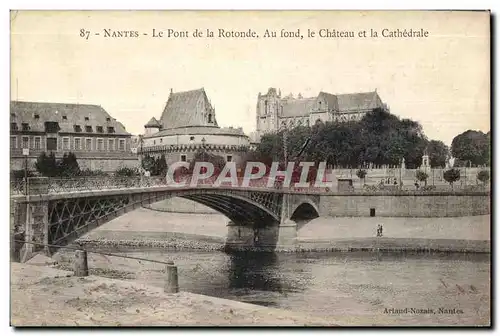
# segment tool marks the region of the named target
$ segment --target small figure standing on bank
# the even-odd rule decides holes
[[[383,228],[381,224],[378,224],[377,231],[377,237],[382,237],[382,234]]]

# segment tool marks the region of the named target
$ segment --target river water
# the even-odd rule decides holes
[[[490,256],[486,254],[460,254],[456,255],[430,254],[319,253],[279,254],[245,253],[230,255],[220,252],[189,252],[149,250],[122,250],[120,254],[156,260],[173,260],[178,267],[180,290],[261,305],[292,310],[326,318],[346,324],[363,325],[375,324],[422,325],[484,325],[490,322]],[[164,265],[115,257],[106,257],[91,253],[89,260],[89,267],[111,269],[133,273],[134,281],[161,287],[165,282]],[[434,313],[412,313],[411,309],[433,309]],[[408,308],[408,312],[389,314],[391,308],[396,309]],[[439,308],[455,309],[455,313],[439,314]]]

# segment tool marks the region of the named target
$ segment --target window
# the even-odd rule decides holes
[[[187,160],[187,158],[185,154],[183,154],[180,156],[180,159],[182,162],[186,162]]]
[[[120,151],[124,151],[125,149],[125,141],[124,139],[120,139],[119,142],[119,149]]]
[[[63,120],[67,120],[67,116],[65,115],[63,115],[62,118]]]
[[[86,138],[85,144],[85,148],[87,151],[91,151],[92,149],[92,139],[88,138]]]
[[[34,149],[38,150],[41,149],[41,138],[40,136],[36,136],[35,138],[34,136]]]
[[[114,146],[114,139],[108,139],[108,150],[111,151],[115,149]]]
[[[160,138],[160,143],[164,142],[163,141],[163,138]]]
[[[58,122],[54,122],[48,121],[50,122],[45,122],[45,129],[46,133],[56,133],[60,130]]]
[[[193,136],[191,136],[190,139],[192,141],[194,141],[195,137]]]
[[[233,161],[232,160],[232,155],[227,155],[226,157],[226,161],[229,162]]]
[[[69,142],[69,137],[64,137],[62,140],[62,147],[64,151],[65,149],[65,151],[70,149]]]
[[[78,132],[82,132],[81,126],[79,125],[74,125],[74,131],[80,133]]]
[[[79,150],[83,149],[81,147],[81,138],[75,138],[74,141],[74,148],[75,150]]]
[[[29,137],[27,136],[23,136],[22,139],[22,148],[29,148]]]
[[[16,117],[16,114],[13,112],[10,113],[11,117]]]
[[[97,139],[97,150],[102,151],[104,150],[104,140],[102,139]]]
[[[153,140],[153,145],[156,145],[156,140]]]
[[[22,123],[22,130],[25,131],[29,131],[30,129],[29,124],[27,123]]]
[[[101,126],[96,126],[96,131],[99,133],[103,133],[103,127]]]
[[[107,122],[110,122],[110,118],[108,116],[106,119]]]
[[[92,126],[85,126],[86,132],[88,133],[92,133]]]
[[[16,131],[18,130],[17,123],[11,123],[10,130],[12,131]]]
[[[107,129],[108,133],[115,133],[114,127],[108,127]]]
[[[89,117],[85,117],[85,121],[89,121]]]
[[[208,123],[211,123],[212,121],[212,116],[210,113],[208,116]]]
[[[34,114],[34,119],[39,119],[39,114]]]
[[[10,148],[12,149],[16,149],[17,147],[17,137],[15,136],[11,136],[10,139]]]
[[[46,139],[46,146],[47,150],[52,151],[57,151],[57,138],[51,137]]]

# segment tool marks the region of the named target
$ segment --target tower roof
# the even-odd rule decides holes
[[[160,128],[161,126],[161,125],[158,120],[154,117],[152,117],[144,127],[149,128]]]
[[[217,125],[213,109],[203,88],[200,89],[175,93],[171,92],[161,117],[160,123],[163,129],[167,129],[191,126],[212,126]],[[208,113],[212,114],[212,121],[210,124],[203,114]]]

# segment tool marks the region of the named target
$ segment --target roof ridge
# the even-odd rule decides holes
[[[36,104],[41,104],[60,105],[79,106],[89,106],[102,108],[102,106],[98,104],[90,103],[80,103],[60,102],[49,102],[33,101],[13,100],[9,101],[12,103],[17,103]]]

